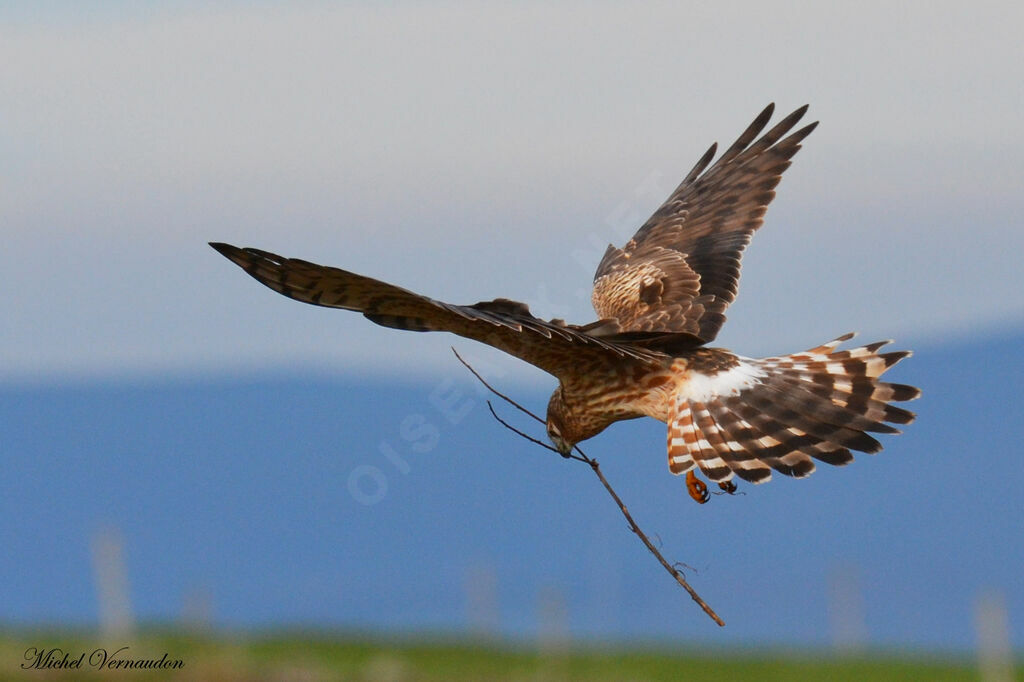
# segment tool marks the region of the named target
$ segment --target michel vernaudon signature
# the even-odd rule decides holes
[[[167,652],[160,658],[133,658],[128,655],[129,647],[125,646],[113,651],[103,648],[97,648],[89,652],[74,653],[58,648],[49,649],[33,647],[26,649],[24,656],[25,662],[21,665],[21,669],[65,669],[78,670],[86,668],[98,670],[137,669],[179,669],[184,667],[184,662],[179,659],[170,658]]]

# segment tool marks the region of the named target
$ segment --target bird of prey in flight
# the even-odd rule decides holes
[[[915,414],[890,403],[918,398],[918,388],[879,380],[884,372],[911,352],[881,352],[883,341],[840,351],[839,344],[853,337],[851,333],[802,352],[756,360],[710,346],[725,320],[725,311],[737,295],[741,256],[764,215],[782,175],[816,123],[794,130],[808,108],[802,106],[762,134],[774,112],[770,104],[713,164],[718,146],[713,144],[662,205],[621,249],[610,245],[595,271],[592,302],[599,319],[585,326],[534,317],[525,304],[503,298],[464,306],[446,303],[362,275],[256,249],[211,242],[211,246],[266,286],[297,301],[358,312],[379,325],[410,331],[446,331],[493,346],[541,368],[559,380],[547,407],[547,434],[561,454],[620,420],[648,416],[667,423],[667,461],[672,474],[686,474],[690,494],[699,501],[707,500],[707,486],[695,476],[695,467],[725,490],[734,491],[733,477],[757,484],[770,480],[772,471],[803,478],[815,470],[815,460],[841,466],[853,460],[852,451],[876,453],[882,446],[870,433],[900,433],[892,424],[910,424]]]

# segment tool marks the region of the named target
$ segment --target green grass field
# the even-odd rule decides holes
[[[375,681],[519,680],[541,682],[564,680],[697,680],[704,682],[735,680],[808,681],[967,680],[981,680],[974,660],[883,654],[846,657],[750,650],[698,652],[697,648],[671,654],[668,650],[592,645],[542,654],[528,648],[511,645],[473,643],[462,640],[438,640],[298,633],[200,636],[150,632],[107,642],[83,632],[17,630],[0,633],[0,680],[164,680],[228,681],[259,680],[360,680]],[[109,669],[99,671],[89,665],[89,657],[98,647],[112,651],[127,645],[129,650],[109,660],[124,660],[179,659],[185,664],[179,670]],[[33,662],[25,654],[33,647],[40,651],[56,647],[70,654],[69,661],[85,654],[81,670],[27,670],[20,668]],[[1014,679],[1024,681],[1024,668],[1017,666]]]

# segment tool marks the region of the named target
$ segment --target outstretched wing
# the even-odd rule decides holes
[[[449,304],[423,296],[393,285],[343,270],[296,259],[291,259],[253,248],[240,248],[222,243],[210,243],[212,247],[266,286],[292,299],[321,306],[357,311],[381,326],[413,331],[447,331],[491,345],[522,359],[558,377],[571,371],[583,357],[599,354],[655,361],[663,356],[654,351],[592,336],[584,328],[541,320],[533,316],[525,304],[500,298],[467,306]]]
[[[600,318],[615,318],[618,332],[683,332],[697,337],[706,343],[714,339],[725,320],[724,311],[737,295],[741,256],[754,231],[758,229],[783,173],[817,123],[813,123],[784,138],[808,110],[806,104],[785,118],[754,142],[773,115],[774,105],[770,103],[736,141],[709,169],[718,146],[714,143],[668,199],[621,250],[610,245],[598,267],[591,301]]]

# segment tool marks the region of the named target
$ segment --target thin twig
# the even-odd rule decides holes
[[[680,570],[668,562],[635,521],[622,501],[605,477],[597,461],[586,455],[577,445],[573,447],[579,455],[567,455],[573,459],[587,463],[599,479],[606,490],[613,499],[626,519],[631,531],[637,536],[665,569],[713,621],[722,627],[725,623],[688,583]],[[489,385],[453,348],[453,352],[462,364],[490,391],[510,404],[542,423],[546,423],[545,421]],[[502,425],[530,441],[561,454],[558,450],[534,438],[511,426],[497,415],[492,404],[488,402],[491,413]]]
[[[534,438],[514,427],[500,417],[496,412],[491,402],[488,399],[487,403],[489,410],[496,420],[508,429],[519,435],[525,439],[554,452],[567,459],[572,459],[583,462],[589,463],[591,461],[585,458],[570,453],[564,454],[552,446],[539,440]]]
[[[481,376],[468,362],[461,357],[454,347],[452,347],[453,352],[460,362],[489,390],[496,395],[542,424],[546,424],[546,420],[540,417],[502,393],[498,391],[485,380]]]
[[[668,562],[634,520],[628,510],[603,474],[596,460],[587,458],[591,468],[599,478],[605,488],[615,501],[629,524],[631,529],[640,539],[647,548],[657,559],[665,569],[702,609],[710,618],[720,626],[725,626],[724,622],[687,581],[681,572]],[[582,453],[577,446],[577,451]]]

